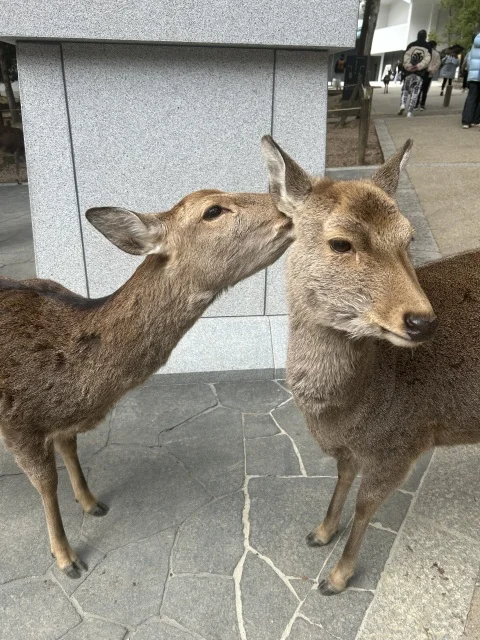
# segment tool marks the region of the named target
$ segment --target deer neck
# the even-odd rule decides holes
[[[351,340],[347,334],[332,328],[316,324],[309,324],[292,314],[290,326],[290,335],[287,370],[290,383],[297,399],[301,404],[306,403],[308,410],[317,414],[326,414],[339,411],[344,412],[355,406],[370,384],[375,360],[376,347],[374,341],[369,339]]]
[[[129,388],[142,382],[166,362],[177,343],[211,303],[219,291],[207,291],[180,266],[173,266],[158,256],[148,256],[137,269],[131,278],[97,310],[90,316],[88,329],[100,335],[102,360],[107,370],[115,366],[115,376],[123,387]]]

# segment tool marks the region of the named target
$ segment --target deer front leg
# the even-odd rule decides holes
[[[97,500],[90,490],[84,475],[78,458],[77,449],[77,438],[74,436],[67,438],[56,437],[54,441],[55,447],[64,460],[74,493],[76,501],[79,502],[85,512],[94,516],[105,516],[109,509],[105,504]]]
[[[328,508],[326,516],[322,523],[307,535],[307,543],[311,546],[322,546],[328,544],[337,532],[342,511],[348,494],[357,472],[357,467],[352,461],[348,453],[341,452],[337,458],[337,462],[338,478],[332,498]]]
[[[327,578],[320,582],[319,589],[323,595],[331,595],[338,594],[346,588],[348,581],[354,573],[360,548],[368,525],[375,512],[397,487],[401,485],[408,472],[409,467],[403,470],[399,469],[392,465],[389,469],[384,468],[384,472],[374,470],[370,472],[366,470],[361,482],[357,496],[355,514],[352,529],[341,557],[332,570]]]
[[[16,460],[40,495],[43,503],[50,541],[51,554],[55,557],[59,569],[71,578],[79,578],[81,569],[87,569],[86,565],[79,559],[76,553],[69,545],[64,529],[58,502],[57,491],[58,477],[52,444],[46,445],[42,442],[32,446],[27,450],[23,449],[20,454],[16,452]]]

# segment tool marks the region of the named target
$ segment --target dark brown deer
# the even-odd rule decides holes
[[[66,539],[57,498],[57,474],[54,455],[54,446],[64,459],[77,501],[87,513],[102,517],[108,508],[96,499],[88,487],[77,456],[76,436],[95,427],[125,392],[140,384],[167,361],[171,352],[181,338],[222,291],[274,262],[293,241],[293,222],[275,208],[268,194],[225,193],[206,189],[189,195],[167,213],[143,214],[116,208],[89,209],[86,214],[89,221],[116,246],[128,253],[147,256],[131,278],[118,290],[106,298],[94,300],[86,299],[49,280],[35,279],[23,282],[0,278],[0,431],[18,463],[40,494],[44,505],[52,552],[60,569],[73,578],[78,577],[83,564]]]
[[[290,332],[286,373],[296,402],[303,413],[309,428],[325,452],[337,459],[338,481],[324,521],[306,538],[311,545],[327,545],[336,533],[345,499],[357,473],[362,473],[352,529],[340,560],[319,587],[325,596],[341,592],[354,572],[359,550],[367,525],[378,507],[402,484],[418,457],[433,446],[480,443],[480,251],[464,254],[414,269],[406,253],[414,232],[392,198],[397,190],[400,172],[410,153],[411,140],[367,181],[340,182],[310,177],[268,136],[262,141],[274,200],[280,210],[294,219],[296,238],[288,259],[288,293],[290,309]]]
[[[25,157],[24,135],[21,129],[4,124],[3,119],[0,114],[0,152],[11,155],[13,156],[15,164],[17,181],[20,185],[20,159]]]

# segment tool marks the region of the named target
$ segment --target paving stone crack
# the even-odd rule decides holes
[[[198,478],[187,466],[183,461],[179,458],[169,449],[167,444],[162,446],[164,446],[167,452],[180,466],[191,479],[202,487],[209,497],[213,499],[216,497],[208,488],[205,483]]]
[[[238,627],[241,640],[247,640],[246,632],[243,615],[243,605],[242,598],[241,583],[245,561],[248,552],[250,533],[250,521],[249,516],[250,514],[251,502],[248,489],[249,479],[246,472],[246,450],[245,427],[245,417],[242,413],[242,425],[244,452],[244,482],[243,486],[244,500],[244,507],[242,513],[242,517],[244,540],[244,551],[234,570],[233,576],[235,588],[235,603]]]
[[[342,536],[339,536],[337,540],[326,557],[322,565],[318,574],[313,583],[312,587],[305,597],[299,603],[295,611],[287,625],[280,639],[281,640],[286,640],[289,638],[293,625],[301,612],[301,608],[310,594],[310,592],[317,588],[319,583],[319,579],[325,567],[329,561],[332,555],[335,551],[337,546],[342,541]],[[353,519],[353,516],[347,524],[346,528],[347,530],[349,526]]]
[[[160,621],[178,630],[188,634],[196,640],[207,640],[204,638],[194,631],[187,628],[182,625],[175,620],[166,616],[160,616]]]
[[[376,521],[375,522],[371,522],[370,521],[369,526],[379,530],[384,531],[397,535],[398,532],[390,528],[383,526],[380,522]]]
[[[163,435],[172,431],[181,426],[182,426],[199,417],[207,414],[213,411],[222,406],[218,401],[214,406],[208,407],[200,412],[172,426],[161,431],[158,435],[158,446],[165,446],[161,441]]]
[[[269,414],[280,431],[280,432],[288,437],[291,442],[294,451],[297,457],[300,468],[301,473],[303,477],[308,477],[300,452],[295,442],[291,436],[283,429],[273,414],[273,409]],[[276,407],[276,410],[284,404],[291,401],[291,397],[290,399]]]

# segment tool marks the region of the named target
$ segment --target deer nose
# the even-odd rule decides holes
[[[438,319],[433,315],[429,316],[419,315],[412,313],[408,313],[404,315],[404,320],[406,328],[406,332],[413,341],[422,341],[431,338],[435,332],[438,324]]]

